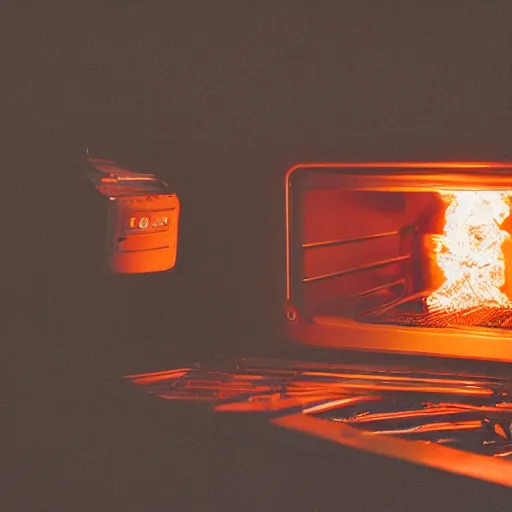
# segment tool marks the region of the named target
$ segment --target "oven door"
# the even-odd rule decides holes
[[[274,428],[300,433],[301,439],[314,438],[329,442],[333,447],[347,447],[489,482],[512,488],[512,381],[506,378],[482,374],[458,373],[406,365],[395,367],[366,364],[338,364],[322,362],[260,359],[244,359],[236,361],[191,366],[155,373],[134,375],[126,377],[149,394],[168,400],[185,401],[206,405],[213,412],[238,414],[259,425],[264,423]]]

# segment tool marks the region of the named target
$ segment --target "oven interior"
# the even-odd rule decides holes
[[[507,175],[458,172],[361,172],[310,170],[299,173],[292,182],[292,264],[294,301],[307,316],[333,317],[355,321],[361,324],[397,325],[428,328],[451,327],[475,330],[511,329],[512,324],[512,309],[507,302],[512,295],[512,244],[507,236],[512,230],[512,219],[509,215],[508,188],[512,189]],[[488,300],[463,308],[459,298],[453,297],[454,307],[428,307],[428,298],[447,281],[447,271],[441,268],[438,255],[434,249],[436,238],[446,232],[448,204],[446,196],[454,191],[479,192],[492,190],[503,196],[507,206],[500,219],[490,219],[491,229],[498,227],[502,238],[498,244],[504,267],[497,287],[505,300],[498,304]],[[480,279],[484,281],[489,264],[480,262]],[[468,284],[471,293],[473,282]]]

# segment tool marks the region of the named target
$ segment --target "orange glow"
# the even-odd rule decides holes
[[[448,203],[446,214],[446,221],[443,234],[434,236],[436,260],[447,280],[427,298],[427,306],[430,311],[460,311],[482,306],[489,307],[510,308],[512,304],[509,299],[500,289],[505,283],[505,264],[502,245],[509,237],[508,233],[499,228],[511,212],[507,199],[511,193],[496,191],[449,191],[441,194]]]

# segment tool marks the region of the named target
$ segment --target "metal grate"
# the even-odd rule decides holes
[[[512,329],[512,308],[491,304],[486,304],[473,308],[456,311],[445,310],[429,311],[425,302],[430,292],[421,292],[421,293],[404,298],[380,307],[362,312],[355,316],[357,321],[368,323],[391,324],[424,327],[484,327]]]

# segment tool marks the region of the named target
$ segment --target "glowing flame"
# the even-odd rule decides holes
[[[511,193],[496,191],[452,191],[441,194],[448,203],[444,234],[433,236],[435,259],[447,280],[426,299],[428,310],[461,311],[479,306],[498,307],[512,307],[510,300],[500,289],[505,283],[505,264],[502,245],[509,237],[508,233],[500,229],[501,223],[511,214],[507,199]]]

